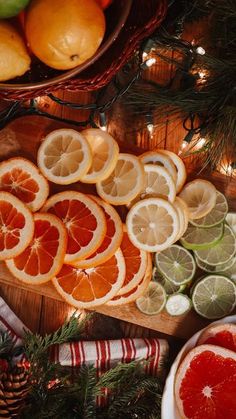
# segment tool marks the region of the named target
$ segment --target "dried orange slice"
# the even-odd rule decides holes
[[[87,183],[95,183],[103,180],[107,178],[115,168],[119,155],[119,148],[117,143],[110,134],[100,129],[91,128],[82,131],[81,133],[85,138],[88,142],[91,148],[92,152],[92,163],[90,168],[87,174],[82,177],[81,181]]]
[[[146,271],[144,276],[140,283],[136,285],[133,289],[126,293],[119,295],[117,295],[110,300],[110,301],[106,303],[107,305],[112,307],[130,303],[133,302],[144,293],[148,286],[151,280],[152,276],[152,262],[150,254],[148,256],[148,262]]]
[[[216,203],[217,193],[215,186],[211,182],[201,179],[195,179],[195,180],[186,184],[180,194],[180,198],[187,204],[189,211],[189,218],[194,220],[199,219],[207,215],[214,207]]]
[[[44,213],[34,214],[35,229],[33,238],[28,246],[21,254],[14,258],[6,261],[6,265],[13,275],[22,281],[31,284],[41,284],[49,281],[59,272],[63,264],[67,245],[67,232],[62,222],[55,215]]]
[[[73,183],[79,181],[88,171],[92,162],[92,151],[86,139],[78,132],[72,129],[65,128],[63,129],[58,129],[53,131],[46,136],[39,148],[37,158],[39,168],[45,177],[52,182],[64,185]]]
[[[143,164],[153,164],[164,167],[172,177],[174,181],[176,185],[177,176],[177,172],[174,164],[170,158],[166,155],[160,151],[156,150],[154,151],[148,151],[139,156],[139,157]]]
[[[84,259],[94,253],[103,241],[106,233],[106,221],[104,213],[100,206],[93,200],[84,194],[74,191],[64,191],[50,197],[43,208],[44,211],[54,214],[62,220],[66,227],[68,235],[68,241],[67,250],[65,258],[65,263],[69,263]]]
[[[11,194],[7,192],[0,192],[0,260],[4,260],[12,258],[16,256],[23,251],[27,247],[31,240],[33,236],[34,232],[34,222],[32,214],[28,208],[17,198]]]
[[[56,289],[66,302],[78,308],[92,308],[105,303],[116,295],[124,282],[125,274],[125,263],[123,255],[119,248],[116,253],[106,262],[94,268],[82,269],[76,268],[70,265],[63,265],[62,269],[52,281]]]
[[[176,189],[177,193],[179,193],[183,186],[186,180],[187,176],[187,174],[185,166],[183,160],[177,155],[173,152],[165,149],[160,149],[162,150],[158,150],[158,152],[162,153],[167,156],[171,159],[177,171]]]
[[[30,208],[33,212],[38,210],[42,207],[46,200],[48,196],[49,192],[49,186],[47,181],[40,173],[37,167],[27,159],[16,157],[0,163],[0,190],[9,192],[20,199],[24,203]]]
[[[126,269],[126,275],[123,286],[118,293],[119,295],[126,293],[130,291],[139,284],[143,277],[147,268],[148,260],[148,253],[135,247],[130,240],[128,234],[124,231],[123,238],[121,244],[121,250],[125,259]]]
[[[106,203],[99,198],[95,196],[90,195],[90,197],[96,201],[100,205],[104,211],[105,215],[107,228],[105,237],[102,243],[98,249],[90,256],[84,260],[77,262],[71,263],[75,266],[79,268],[88,268],[97,266],[111,258],[120,246],[122,240],[123,234],[123,229],[122,222],[116,210],[110,205]]]
[[[144,170],[143,165],[139,159],[135,156],[131,154],[125,153],[120,153],[119,158],[115,167],[113,171],[106,179],[102,181],[97,183],[97,192],[100,197],[106,201],[114,205],[124,205],[128,204],[140,193],[144,186]]]

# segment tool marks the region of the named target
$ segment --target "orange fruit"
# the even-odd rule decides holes
[[[36,213],[34,217],[35,228],[34,235],[30,243],[24,251],[15,258],[6,261],[6,265],[13,275],[24,282],[32,284],[41,284],[49,281],[59,272],[63,264],[67,245],[67,232],[62,222],[55,215],[44,213]]]
[[[108,302],[106,304],[112,307],[130,303],[133,302],[144,293],[148,286],[151,280],[152,276],[152,262],[150,254],[148,254],[148,259],[147,268],[144,276],[140,282],[133,289],[128,292],[119,295],[119,293]]]
[[[37,167],[32,163],[28,160],[23,158],[18,157],[16,158],[12,158],[6,161],[0,162],[0,190],[9,192],[20,199],[24,203],[25,203],[32,212],[39,210],[42,207],[46,200],[48,196],[49,192],[49,186],[47,181],[40,173]]]
[[[49,66],[56,69],[61,70],[71,69],[81,64],[94,55],[101,43],[103,39],[105,31],[105,18],[102,10],[95,0],[57,0],[56,2],[45,0],[33,0],[27,11],[25,25],[26,36],[30,47],[34,54],[43,62]]]
[[[74,191],[64,191],[50,197],[43,208],[43,211],[49,212],[58,216],[64,223],[66,227],[68,235],[68,244],[65,259],[65,263],[69,263],[84,259],[94,253],[101,244],[104,239],[106,232],[106,221],[104,213],[100,206],[93,200],[84,194]]]
[[[107,228],[105,237],[99,248],[90,256],[84,260],[78,262],[73,263],[73,265],[79,268],[84,268],[84,269],[97,266],[111,258],[120,246],[122,240],[123,234],[123,229],[122,222],[116,210],[110,205],[106,203],[97,197],[91,195],[91,198],[101,206],[104,211],[105,215]]]
[[[122,252],[125,259],[126,269],[126,275],[124,283],[118,294],[122,294],[126,293],[130,291],[138,284],[139,284],[143,277],[147,268],[148,260],[148,253],[135,247],[130,240],[127,232],[124,232],[123,238],[120,247]]]
[[[19,34],[14,27],[7,22],[3,21],[0,21],[0,51],[1,55],[0,66],[0,81],[6,81],[22,75],[28,70],[29,70],[31,61],[23,40]]]
[[[119,248],[116,253],[107,261],[95,268],[83,269],[76,268],[70,265],[63,265],[62,269],[53,280],[53,284],[59,293],[65,300],[68,303],[79,308],[91,308],[105,303],[116,295],[123,283],[125,276],[125,263],[123,255]]]
[[[11,194],[7,192],[0,192],[0,260],[10,259],[16,256],[23,251],[27,247],[31,240],[33,236],[34,232],[34,222],[33,217],[31,213],[27,207],[17,198]]]

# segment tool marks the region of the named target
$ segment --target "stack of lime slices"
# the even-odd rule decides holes
[[[174,244],[162,251],[155,254],[154,260],[153,279],[149,287],[155,288],[159,297],[152,301],[149,290],[142,298],[142,303],[137,301],[138,308],[145,314],[151,314],[158,313],[165,308],[168,314],[174,316],[186,314],[192,307],[200,315],[211,320],[220,318],[230,314],[236,305],[236,213],[228,212],[228,205],[224,195],[217,190],[215,207],[203,217],[195,219],[191,219],[187,229],[180,239],[180,244]],[[148,297],[148,305],[143,302]]]

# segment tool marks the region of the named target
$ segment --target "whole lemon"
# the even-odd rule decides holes
[[[5,21],[0,20],[0,81],[4,81],[12,79],[16,77],[24,74],[30,67],[31,60],[27,52],[26,47],[23,40],[19,34],[14,27]]]
[[[19,13],[27,6],[30,0],[0,0],[0,18],[8,18],[16,16]]]
[[[56,2],[48,0],[33,0],[31,3],[26,15],[25,26],[26,35],[31,51],[43,62],[53,68],[61,70],[71,69],[81,64],[92,56],[93,56],[103,39],[105,31],[105,18],[103,12],[95,0],[56,0]]]

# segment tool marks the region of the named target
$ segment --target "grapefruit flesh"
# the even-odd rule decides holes
[[[227,349],[211,345],[201,345],[190,351],[183,361],[177,372],[175,384],[175,399],[182,419],[235,419],[236,405],[236,353]]]
[[[236,325],[234,324],[218,324],[220,325],[215,325],[206,329],[201,335],[198,342],[198,345],[205,344],[210,344],[215,345],[229,349],[235,352],[236,352]]]

